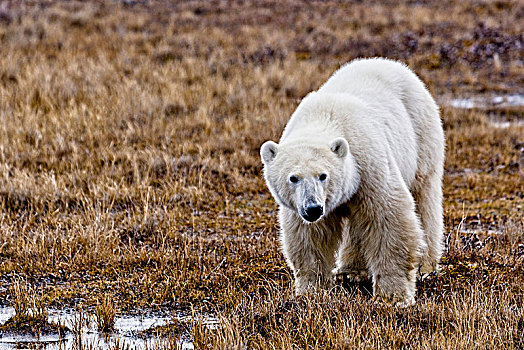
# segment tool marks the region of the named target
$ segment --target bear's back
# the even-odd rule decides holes
[[[374,58],[370,59],[358,59],[350,62],[342,67],[331,76],[328,80],[318,91],[328,93],[348,93],[365,99],[378,96],[390,95],[400,98],[410,92],[417,91],[424,92],[425,88],[423,84],[413,72],[406,66],[399,62],[381,58]]]
[[[354,60],[343,66],[329,78],[327,82],[317,91],[321,93],[339,93],[346,94],[360,98],[367,105],[396,111],[400,105],[406,111],[418,140],[418,169],[423,173],[429,172],[433,167],[433,163],[438,164],[443,163],[444,155],[444,136],[438,107],[422,81],[405,65],[399,62],[382,58]],[[399,157],[406,150],[398,150]]]

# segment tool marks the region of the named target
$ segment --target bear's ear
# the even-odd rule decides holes
[[[334,139],[330,145],[330,149],[341,158],[345,157],[349,152],[349,146],[346,140],[342,137]]]
[[[278,151],[278,146],[275,142],[271,141],[267,141],[261,146],[260,153],[262,160],[264,163],[268,163],[272,161],[276,156]]]

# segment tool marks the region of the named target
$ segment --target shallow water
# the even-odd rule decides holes
[[[121,348],[138,349],[151,349],[158,342],[162,343],[162,339],[143,339],[135,337],[136,333],[154,327],[168,324],[173,318],[160,315],[147,314],[138,316],[132,315],[127,315],[117,316],[115,320],[115,332],[106,336],[96,331],[96,327],[93,322],[87,327],[83,327],[82,338],[82,343],[86,348],[107,349]],[[2,336],[0,339],[0,350],[39,348],[50,350],[58,349],[63,350],[78,348],[78,345],[73,334],[69,333],[64,337],[59,339],[58,335],[50,335],[39,338],[21,335],[14,335]],[[65,325],[70,328],[74,322],[75,312],[72,310],[55,310],[51,309],[49,312],[49,321]],[[0,324],[3,324],[16,313],[13,307],[0,307]],[[186,341],[182,341],[179,343],[180,349],[194,349],[193,343]],[[209,317],[205,322],[211,326],[216,325],[217,320]]]
[[[524,95],[516,94],[511,95],[499,95],[490,97],[480,96],[473,97],[467,98],[457,98],[445,99],[444,104],[451,106],[449,107],[464,109],[472,109],[476,108],[480,109],[493,108],[502,108],[517,107],[524,106]]]
[[[503,129],[509,128],[512,127],[519,127],[524,126],[524,119],[518,120],[508,120],[501,118],[495,117],[490,120],[491,125],[496,128]]]
[[[441,98],[441,104],[454,108],[461,109],[475,109],[495,111],[495,115],[491,115],[489,122],[494,128],[503,129],[514,127],[520,127],[524,126],[524,119],[520,118],[514,118],[508,119],[496,112],[498,110],[502,110],[510,108],[517,108],[524,107],[524,95],[516,94],[511,95],[501,95],[488,97],[486,96],[479,96],[467,98]]]

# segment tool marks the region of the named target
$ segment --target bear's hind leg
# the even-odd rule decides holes
[[[443,250],[443,228],[442,191],[441,178],[438,173],[434,173],[430,176],[428,176],[417,182],[413,193],[416,205],[416,209],[420,218],[427,247],[423,254],[421,261],[420,270],[419,270],[421,277],[438,270],[438,266]]]

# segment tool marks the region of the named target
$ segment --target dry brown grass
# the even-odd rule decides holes
[[[3,2],[0,6],[0,279],[7,286],[23,277],[31,286],[45,291],[49,306],[94,305],[110,292],[118,310],[167,309],[216,315],[223,322],[213,330],[196,321],[186,326],[198,348],[246,347],[251,348],[494,348],[523,348],[523,217],[523,127],[493,128],[488,111],[441,110],[448,140],[445,185],[445,217],[449,251],[443,259],[443,274],[419,285],[418,304],[404,311],[372,304],[363,285],[303,298],[293,298],[290,273],[279,250],[276,207],[262,179],[258,150],[264,140],[277,138],[300,98],[319,85],[342,63],[359,56],[383,55],[402,60],[416,70],[436,96],[464,96],[477,93],[524,93],[523,55],[524,7],[520,1],[448,1],[443,11],[441,2],[282,2],[254,1],[219,3],[203,1],[183,2]],[[11,289],[0,287],[0,299],[11,302]],[[523,109],[498,113],[522,119]]]
[[[114,326],[115,324],[116,310],[113,302],[110,296],[106,295],[101,299],[103,300],[98,301],[95,310],[95,319],[98,331],[107,333],[115,330]]]

